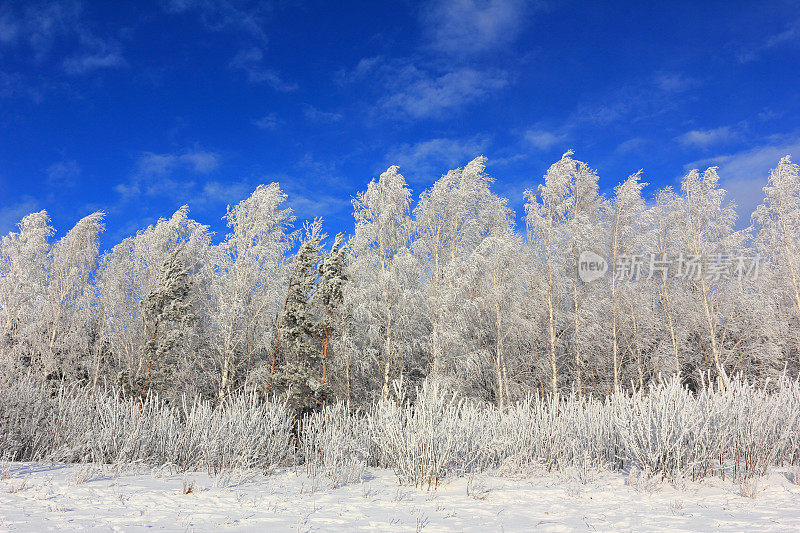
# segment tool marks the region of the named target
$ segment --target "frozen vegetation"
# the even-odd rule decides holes
[[[797,462],[800,433],[800,383],[782,380],[768,391],[734,380],[723,394],[710,386],[695,395],[673,380],[634,394],[618,393],[601,400],[570,395],[527,398],[504,408],[456,397],[439,386],[424,384],[413,401],[392,395],[361,411],[337,403],[307,416],[295,427],[289,404],[233,395],[215,405],[197,400],[170,405],[152,396],[146,400],[65,388],[52,395],[27,380],[4,384],[0,398],[0,444],[7,457],[0,465],[0,527],[11,529],[120,527],[126,530],[148,527],[207,530],[222,527],[272,527],[281,530],[445,530],[516,529],[572,530],[576,528],[623,529],[790,529],[800,527],[800,469]]]
[[[710,386],[695,395],[673,380],[633,394],[619,392],[604,399],[580,398],[576,394],[526,398],[503,409],[448,393],[441,386],[424,384],[413,401],[392,395],[363,410],[352,410],[339,403],[307,415],[295,426],[290,405],[274,400],[260,401],[256,395],[230,396],[215,405],[201,399],[168,404],[153,395],[144,400],[82,390],[61,389],[53,396],[25,380],[3,386],[0,444],[7,458],[19,461],[164,466],[179,472],[200,471],[216,474],[255,470],[266,475],[279,468],[300,466],[311,476],[323,475],[336,486],[360,482],[365,467],[392,469],[401,485],[434,488],[449,478],[487,472],[499,472],[518,475],[540,470],[576,473],[587,478],[592,471],[607,470],[662,480],[702,479],[713,475],[741,482],[766,475],[772,467],[796,466],[800,457],[800,384],[781,379],[770,392],[735,380],[724,393]]]
[[[675,527],[741,527],[748,518],[775,528],[797,527],[800,445],[800,171],[787,155],[775,168],[750,225],[740,230],[714,167],[685,175],[679,192],[666,188],[646,199],[640,173],[624,179],[608,199],[599,193],[597,174],[569,152],[548,169],[540,186],[525,193],[525,232],[518,232],[506,200],[492,193],[483,157],[447,173],[415,201],[401,173],[393,166],[354,198],[354,233],[327,240],[320,218],[298,228],[278,184],[263,185],[226,213],[230,233],[219,241],[184,208],[100,254],[104,213],[90,214],[58,240],[45,211],[28,215],[0,243],[0,457],[3,461],[0,527],[36,524],[143,527],[150,522],[182,528],[243,524],[329,530],[355,523],[374,529],[465,529],[486,518],[497,526],[665,528],[668,513]],[[98,497],[116,499],[110,515],[91,514],[85,506]]]

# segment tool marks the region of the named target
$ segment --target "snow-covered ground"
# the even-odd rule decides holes
[[[800,487],[790,482],[784,470],[778,470],[755,486],[755,499],[741,495],[754,488],[716,479],[679,486],[648,481],[637,483],[630,477],[608,472],[594,474],[587,485],[564,475],[513,478],[485,475],[454,479],[435,491],[399,486],[391,471],[368,469],[365,482],[332,489],[324,477],[309,478],[302,470],[283,471],[270,476],[248,475],[212,477],[203,473],[173,474],[163,470],[140,469],[114,473],[89,466],[10,463],[0,475],[0,531],[41,531],[59,529],[208,531],[226,529],[261,531],[457,531],[666,530],[800,530]]]

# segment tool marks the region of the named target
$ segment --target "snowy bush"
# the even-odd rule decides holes
[[[267,470],[289,462],[293,453],[291,442],[292,417],[282,404],[274,401],[263,402],[255,395],[231,397],[216,406],[201,400],[187,401],[177,406],[168,405],[153,394],[144,400],[94,393],[87,390],[63,388],[53,397],[29,382],[23,381],[0,388],[0,405],[3,415],[0,421],[0,444],[3,450],[14,454],[18,460],[44,460],[117,464],[142,463],[152,465],[172,465],[181,470],[205,469],[212,473],[238,468]]]
[[[374,464],[375,456],[375,446],[370,437],[368,419],[362,411],[351,411],[346,404],[335,404],[331,406],[326,406],[322,411],[305,416],[302,421],[300,435],[300,449],[307,472],[312,476],[321,473],[328,477],[334,486],[338,486],[360,481],[364,470],[368,464]]]
[[[449,477],[490,470],[525,474],[537,469],[570,473],[585,481],[593,470],[605,469],[624,470],[637,479],[699,479],[710,476],[730,477],[740,483],[765,475],[772,466],[800,464],[800,383],[784,379],[762,388],[734,378],[723,391],[710,386],[696,393],[671,380],[650,385],[644,392],[618,392],[604,399],[576,395],[532,396],[501,409],[490,404],[463,398],[436,382],[423,382],[411,399],[400,387],[367,410],[352,409],[343,403],[329,405],[295,423],[293,409],[282,402],[252,395],[230,395],[216,404],[198,399],[168,404],[152,394],[143,400],[65,386],[53,393],[24,378],[0,386],[0,457],[28,460],[124,465],[137,463],[185,471],[202,469],[217,474],[251,470],[266,472],[281,466],[302,466],[313,478],[323,474],[335,487],[359,481],[368,465],[394,469],[400,483],[433,488]]]
[[[419,390],[413,403],[400,393],[395,399],[383,399],[377,403],[370,419],[373,437],[380,453],[380,463],[395,470],[401,483],[419,486],[435,487],[448,473],[469,471],[475,455],[481,453],[487,443],[486,420],[494,412],[494,408],[461,399],[437,383],[425,382]]]

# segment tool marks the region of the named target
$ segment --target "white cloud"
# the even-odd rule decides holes
[[[562,143],[567,139],[567,135],[563,133],[555,133],[548,131],[537,129],[531,129],[525,132],[524,137],[525,140],[529,145],[541,150],[546,150]]]
[[[392,118],[417,120],[442,117],[447,112],[452,112],[492,94],[507,86],[510,78],[506,71],[494,68],[457,67],[436,65],[417,58],[400,58],[386,59],[382,55],[361,59],[353,70],[340,70],[334,77],[342,85],[368,81],[378,95],[377,102],[370,107],[373,113],[382,113]]]
[[[450,55],[468,55],[493,50],[513,42],[527,20],[532,2],[525,0],[436,0],[423,6],[420,18],[424,32],[427,36],[432,49]],[[540,8],[543,3],[536,3]]]
[[[211,31],[223,31],[230,30],[245,34],[262,42],[266,42],[267,36],[264,27],[266,18],[272,9],[269,2],[258,1],[254,2],[244,2],[236,0],[166,0],[161,3],[167,12],[179,14],[194,11],[198,13],[202,24]]]
[[[163,154],[144,152],[139,155],[136,162],[136,170],[127,182],[118,184],[115,189],[124,199],[131,199],[144,195],[153,195],[162,194],[171,196],[187,198],[191,196],[196,184],[194,180],[186,178],[187,174],[202,175],[209,174],[219,167],[219,155],[213,152],[194,150],[178,154],[167,153]],[[178,171],[183,171],[183,175],[178,180],[171,176]]]
[[[615,88],[579,105],[567,120],[564,129],[571,130],[583,126],[602,126],[623,121],[635,122],[665,114],[681,103],[680,95],[700,83],[696,80],[680,73],[659,71],[647,79],[624,85]]]
[[[490,139],[484,136],[477,136],[465,139],[445,138],[436,138],[411,144],[402,144],[395,147],[386,155],[387,166],[395,164],[399,165],[402,171],[428,180],[449,170],[470,161],[484,152],[489,147]]]
[[[189,199],[188,204],[191,206],[203,206],[207,204],[220,204],[231,205],[237,203],[248,196],[256,187],[251,185],[246,180],[233,183],[224,183],[212,180],[204,183],[200,191]]]
[[[362,58],[356,66],[355,68],[349,71],[345,69],[341,69],[336,73],[335,78],[337,82],[344,85],[345,84],[361,81],[366,78],[368,74],[377,70],[381,64],[385,63],[385,58],[382,56],[373,56],[375,57]]]
[[[322,111],[311,105],[306,105],[304,108],[304,114],[307,119],[314,122],[335,122],[340,120],[344,117],[339,113]]]
[[[73,186],[81,173],[81,169],[78,163],[73,160],[67,160],[54,163],[45,170],[48,178],[48,182],[51,186],[62,187],[66,187]]]
[[[252,83],[266,83],[274,89],[281,92],[290,92],[296,90],[299,86],[295,83],[284,80],[276,70],[263,67],[263,62],[264,54],[260,47],[251,47],[240,50],[230,63],[232,68],[244,71],[248,75],[248,80]]]
[[[10,43],[16,41],[19,35],[20,31],[18,23],[8,14],[3,14],[0,18],[0,43]]]
[[[460,108],[508,85],[508,78],[505,72],[497,70],[478,70],[470,68],[461,68],[442,74],[435,74],[408,64],[393,78],[386,78],[384,82],[386,89],[393,91],[381,100],[380,107],[389,112],[398,112],[413,119],[417,119],[440,116],[446,111]]]
[[[769,171],[777,166],[780,159],[787,154],[800,158],[800,139],[794,138],[781,141],[730,154],[725,154],[701,160],[695,161],[685,165],[685,170],[710,166],[718,166],[722,185],[729,193],[729,198],[736,202],[740,223],[749,224],[749,218],[753,211],[763,200],[763,187],[767,185]]]
[[[27,97],[38,103],[43,99],[44,93],[44,88],[31,83],[22,74],[16,73],[6,73],[0,71],[0,98],[23,97]]]
[[[756,60],[764,53],[774,48],[800,39],[800,18],[789,24],[783,31],[769,36],[760,44],[748,50],[745,50],[739,53],[738,59],[742,64]]]
[[[68,0],[60,2],[47,2],[27,5],[22,9],[6,11],[0,19],[0,45],[28,47],[33,53],[33,57],[36,62],[41,62],[54,56],[67,56],[60,61],[65,72],[72,75],[84,74],[93,70],[126,66],[119,43],[112,37],[99,35],[91,20],[86,15],[81,2]]]
[[[15,230],[18,222],[27,215],[41,210],[40,202],[29,196],[25,196],[16,203],[12,205],[5,205],[0,208],[0,235],[4,235]]]
[[[733,140],[736,136],[729,126],[706,130],[692,130],[681,135],[676,139],[684,145],[695,146],[702,148],[708,148],[711,146],[721,144]]]
[[[270,130],[276,128],[280,122],[276,114],[274,113],[270,113],[262,117],[253,121],[253,124],[260,129],[265,130]]]
[[[646,140],[640,137],[635,137],[624,141],[615,148],[615,152],[620,154],[625,153],[631,152],[639,149],[647,144]]]
[[[668,72],[660,71],[655,74],[653,78],[653,84],[662,91],[668,93],[676,93],[683,92],[697,85],[698,81],[693,78],[687,76],[679,72]]]
[[[99,69],[125,66],[127,63],[119,52],[101,52],[99,53],[91,53],[67,58],[64,62],[64,69],[67,74],[83,74],[93,70]]]
[[[211,152],[199,151],[194,151],[192,152],[188,152],[179,156],[180,161],[189,165],[193,168],[195,172],[202,174],[206,174],[216,169],[219,165],[219,159],[217,154]]]

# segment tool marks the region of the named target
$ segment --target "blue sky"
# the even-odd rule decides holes
[[[719,165],[723,182],[746,216],[759,201],[768,170],[787,152],[800,158],[800,7],[797,2],[593,2],[501,0],[439,0],[431,2],[263,2],[168,0],[157,2],[5,2],[0,5],[0,232],[5,233],[27,212],[47,208],[60,235],[93,209],[108,212],[104,248],[188,203],[193,217],[223,235],[225,206],[245,198],[258,184],[279,180],[300,220],[322,215],[329,232],[352,229],[350,198],[390,164],[398,164],[417,196],[443,173],[483,153],[499,194],[505,195],[519,214],[524,189],[537,186],[546,168],[569,148],[599,171],[604,192],[641,167],[651,188],[674,185],[687,168]]]

